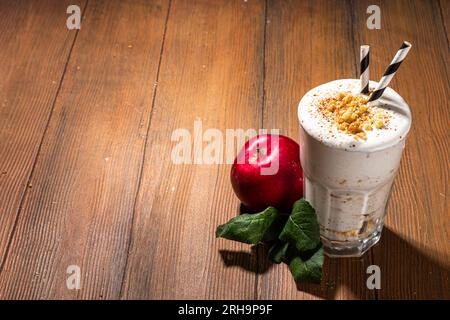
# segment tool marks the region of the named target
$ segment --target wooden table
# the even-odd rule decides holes
[[[0,0],[0,298],[39,299],[204,299],[347,299],[450,298],[449,149],[449,50],[450,4],[446,1],[375,1],[381,9],[381,30],[368,30],[366,9],[373,1],[156,0],[140,1],[49,0],[37,1]],[[413,112],[413,125],[389,205],[386,224],[381,243],[360,259],[326,259],[322,285],[295,285],[286,265],[270,265],[260,250],[214,237],[215,226],[238,214],[239,203],[229,184],[230,164],[173,164],[170,154],[176,143],[170,140],[175,129],[184,127],[193,134],[195,120],[201,120],[203,129],[274,128],[298,140],[297,102],[308,89],[332,79],[358,77],[359,44],[371,44],[371,79],[378,80],[403,40],[413,42],[413,48],[391,84],[408,102]],[[366,289],[366,267],[375,263],[381,267],[381,290]],[[66,7],[76,3],[82,11],[81,30],[68,30]],[[81,290],[69,290],[66,284],[68,266],[80,266]]]

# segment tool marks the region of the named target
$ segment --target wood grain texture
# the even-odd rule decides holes
[[[230,165],[220,165],[172,164],[171,153],[178,140],[171,142],[172,133],[179,128],[184,128],[192,134],[192,138],[203,139],[194,133],[194,121],[201,121],[204,132],[212,128],[219,129],[222,134],[227,128],[258,129],[261,123],[263,61],[264,3],[260,1],[242,1],[174,0],[171,7],[154,110],[150,129],[144,168],[133,227],[133,236],[122,298],[180,299],[185,298],[254,299],[255,293],[256,254],[247,246],[214,237],[216,225],[226,222],[238,212],[239,202],[232,192],[229,177]]]
[[[450,36],[450,4],[449,2],[444,0],[440,0],[439,3],[440,17],[446,33],[447,46],[450,46],[449,40]]]
[[[49,1],[38,2],[18,1],[0,1],[0,132],[0,268],[4,260],[19,209],[48,121],[70,51],[77,31],[69,31],[66,27],[66,8],[70,3],[77,4],[83,9],[85,1]],[[41,30],[48,30],[44,34]]]
[[[85,15],[78,35],[65,27],[67,1],[5,1],[0,1],[0,189],[0,258],[5,258],[0,271],[0,298],[113,299],[351,299],[450,298],[449,139],[449,1],[376,1],[381,9],[381,30],[366,29],[368,0],[327,1],[277,0],[91,0],[80,3]],[[215,227],[239,213],[239,203],[229,183],[230,164],[174,164],[170,156],[179,141],[171,136],[179,128],[200,140],[205,132],[223,134],[224,145],[226,129],[276,129],[298,141],[297,105],[301,97],[314,86],[334,79],[356,77],[360,44],[371,44],[371,79],[378,80],[403,40],[412,42],[413,48],[390,85],[406,99],[413,111],[413,124],[389,206],[381,243],[360,259],[326,259],[322,285],[295,285],[286,266],[269,264],[262,249],[214,238]],[[375,292],[366,289],[366,267],[372,263],[381,266],[382,289]],[[66,286],[68,265],[81,266],[81,290],[69,291]],[[201,119],[202,133],[196,133],[194,127]],[[200,143],[203,151],[208,142]]]
[[[85,17],[68,65],[66,74],[33,176],[16,226],[17,230],[0,277],[1,298],[118,298],[120,291],[126,258],[138,178],[140,173],[147,127],[150,113],[168,3],[164,1],[91,1],[87,7]],[[68,290],[66,284],[68,265],[78,265],[81,269],[81,290]]]
[[[302,96],[309,90],[322,83],[340,78],[352,78],[357,76],[355,50],[349,44],[354,42],[352,32],[352,20],[349,2],[340,2],[340,6],[333,1],[269,1],[267,17],[266,46],[266,97],[264,109],[264,126],[268,128],[278,128],[281,133],[289,136],[298,141],[299,127],[297,113],[297,106]],[[357,298],[362,299],[375,298],[374,293],[365,288],[366,268],[370,263],[370,254],[360,259],[326,259],[324,270],[324,279],[321,285],[296,285],[287,266],[278,266],[267,273],[259,276],[258,285],[258,298],[267,299]]]
[[[379,292],[379,298],[386,299],[416,298],[423,299],[450,298],[450,244],[449,240],[450,220],[448,185],[449,179],[449,134],[450,106],[448,102],[449,90],[449,50],[437,1],[383,1],[380,5],[382,16],[381,30],[372,31],[365,28],[355,28],[356,43],[366,43],[372,46],[370,64],[372,79],[379,79],[403,40],[409,40],[413,45],[410,53],[390,85],[395,90],[409,103],[413,117],[413,125],[407,142],[398,177],[396,179],[386,218],[386,227],[380,245],[374,248],[374,260],[382,270],[382,288]],[[355,1],[354,13],[356,18],[356,25],[360,25],[365,21],[364,9],[368,6],[370,1]]]

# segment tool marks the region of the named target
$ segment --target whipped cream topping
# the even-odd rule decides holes
[[[358,95],[360,88],[360,79],[342,79],[329,82],[319,86],[309,91],[301,100],[298,109],[298,116],[303,128],[307,131],[307,133],[317,140],[328,146],[341,149],[348,151],[359,151],[368,152],[375,151],[387,148],[405,139],[411,125],[411,113],[407,104],[400,95],[390,88],[386,88],[383,96],[369,105],[369,108],[379,108],[384,110],[389,116],[389,122],[381,128],[376,128],[366,132],[367,140],[355,139],[354,135],[343,132],[337,128],[336,124],[325,117],[320,111],[320,102],[327,98],[335,97],[340,93],[349,93],[353,95]],[[369,87],[372,91],[378,83],[370,81]]]

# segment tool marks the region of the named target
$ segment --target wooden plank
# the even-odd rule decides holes
[[[449,56],[448,45],[438,2],[434,1],[383,1],[380,5],[382,21],[381,30],[370,30],[357,26],[363,26],[367,17],[365,11],[371,1],[354,1],[356,43],[366,43],[371,45],[371,79],[379,79],[403,40],[409,40],[413,45],[409,55],[391,83],[391,87],[401,94],[409,104],[413,114],[413,126],[407,142],[399,174],[396,179],[386,218],[386,225],[381,242],[374,250],[374,263],[380,266],[382,274],[382,288],[378,294],[381,299],[433,299],[450,297],[450,244],[448,238],[450,229],[448,199],[449,164],[448,126],[450,115],[450,107],[448,102],[449,82]]]
[[[251,254],[248,246],[221,239],[215,239],[215,228],[237,214],[239,203],[232,190],[229,180],[230,165],[175,165],[171,159],[171,152],[176,143],[171,141],[171,134],[178,128],[185,128],[193,135],[194,120],[202,120],[203,132],[210,128],[217,128],[224,135],[226,129],[247,128],[258,129],[261,122],[263,57],[264,1],[212,1],[204,0],[189,1],[173,0],[171,9],[154,111],[151,124],[144,169],[137,203],[133,229],[133,237],[123,293],[123,298],[180,299],[218,298],[222,299],[241,298],[251,299],[255,297],[255,278],[256,256]]]
[[[153,90],[157,72],[168,6],[168,1],[105,1],[90,1],[68,65],[67,71],[32,179],[19,218],[9,254],[0,276],[0,298],[118,298],[124,271],[135,198],[137,190],[152,102]],[[81,290],[68,290],[66,284],[68,265],[78,265],[81,270]],[[48,14],[47,19],[57,19]]]
[[[447,43],[448,46],[450,46],[449,40],[450,36],[450,5],[448,1],[440,0],[439,2],[439,6],[442,23],[444,25]]]
[[[0,162],[0,269],[6,253],[21,201],[27,186],[29,177],[41,143],[70,51],[77,31],[69,31],[66,26],[66,8],[71,4],[78,4],[82,9],[86,1],[63,1],[49,0],[40,2],[26,1],[0,1],[0,8]],[[48,30],[44,34],[41,30]]]
[[[0,272],[0,298],[248,298],[276,299],[335,298],[450,298],[450,267],[448,189],[449,172],[448,127],[449,112],[448,41],[448,6],[445,1],[381,1],[382,30],[368,30],[365,26],[369,1],[267,1],[239,1],[173,0],[168,24],[169,1],[90,1],[59,94],[58,88],[76,31],[65,29],[65,9],[70,2],[42,1],[0,1],[0,32],[0,36],[0,72],[0,257],[7,258]],[[298,140],[297,103],[308,89],[331,79],[355,76],[359,44],[370,43],[372,80],[380,77],[402,40],[411,40],[413,49],[391,85],[411,104],[414,122],[391,199],[381,244],[361,259],[326,259],[325,278],[321,286],[295,285],[286,266],[270,266],[260,250],[213,237],[215,227],[237,214],[239,204],[229,185],[229,165],[173,165],[170,156],[175,143],[170,138],[176,128],[186,128],[193,134],[194,120],[202,120],[203,132],[209,128],[225,129],[271,127]],[[382,267],[382,290],[376,292],[365,290],[366,267],[373,262]],[[69,291],[66,287],[66,268],[70,265],[81,266],[81,291]],[[167,35],[161,57],[165,26]],[[53,115],[46,126],[57,95]]]
[[[289,136],[298,141],[298,127],[297,106],[302,96],[310,89],[322,83],[341,78],[352,78],[357,76],[355,48],[351,45],[354,41],[352,37],[350,2],[320,1],[269,1],[267,20],[266,49],[266,102],[264,108],[264,127],[280,129],[281,133]],[[351,298],[366,299],[374,298],[374,294],[365,288],[366,267],[371,264],[370,254],[360,259],[326,259],[324,267],[324,278],[321,285],[296,285],[287,266],[279,266],[260,276],[258,282],[258,299],[301,299],[330,298],[345,299]]]

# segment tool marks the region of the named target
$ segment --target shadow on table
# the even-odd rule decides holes
[[[221,257],[226,267],[237,266],[247,271],[252,272],[256,274],[263,274],[267,272],[271,268],[275,265],[267,259],[267,254],[268,248],[262,244],[261,244],[251,246],[250,251],[239,251],[223,250],[219,250]]]
[[[263,274],[267,272],[274,264],[267,258],[267,254],[268,250],[267,245],[261,244],[251,246],[250,251],[239,251],[223,250],[219,250],[221,257],[226,267],[237,266],[245,270],[252,272],[256,274]],[[239,207],[239,214],[248,213],[252,213],[252,211],[247,208],[241,203]]]
[[[380,243],[362,257],[358,258],[325,258],[322,283],[320,285],[299,283],[296,284],[297,290],[325,299],[373,299],[377,298],[392,299],[408,298],[417,299],[449,298],[450,288],[449,279],[450,267],[439,263],[389,229],[385,227]],[[274,265],[267,257],[268,246],[262,245],[252,246],[250,252],[242,251],[219,250],[219,252],[226,267],[237,266],[255,274],[266,274]],[[377,264],[381,269],[381,290],[369,290],[366,285],[367,278],[371,275],[366,273],[367,267],[372,264]],[[371,262],[374,255],[375,262]],[[449,261],[448,257],[442,261]]]
[[[417,247],[412,243],[403,238],[387,227],[383,231],[382,237],[379,244],[372,249],[375,262],[381,269],[381,290],[377,291],[379,299],[450,299],[450,257],[448,252],[435,252],[429,249]]]

